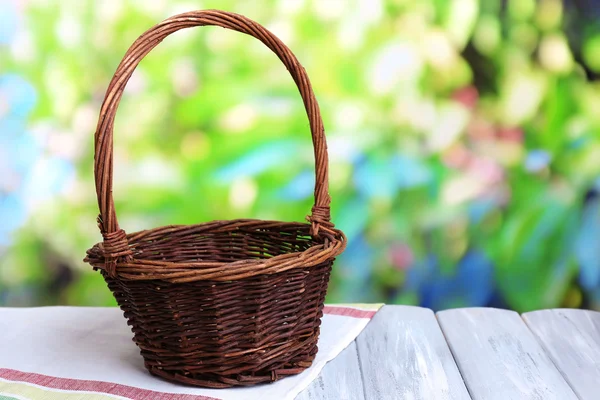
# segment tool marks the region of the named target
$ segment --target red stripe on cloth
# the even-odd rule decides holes
[[[357,309],[348,307],[328,306],[324,306],[324,314],[347,316],[357,318],[366,318],[371,319],[375,315],[377,311],[370,311]]]
[[[220,399],[198,395],[169,393],[153,391],[130,386],[107,382],[88,380],[61,378],[41,374],[24,372],[10,369],[0,368],[0,378],[17,382],[24,382],[50,388],[73,391],[86,391],[103,393],[121,396],[132,399],[139,400],[218,400]]]

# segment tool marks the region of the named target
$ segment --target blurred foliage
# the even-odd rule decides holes
[[[506,307],[521,311],[558,306],[600,308],[600,26],[599,9],[590,2],[547,0],[446,0],[208,1],[0,1],[0,305],[80,304],[102,305],[115,304],[102,279],[81,261],[87,248],[101,239],[95,223],[97,212],[92,171],[92,138],[102,98],[112,74],[129,45],[146,29],[172,14],[199,8],[219,8],[241,13],[267,26],[294,50],[310,75],[323,112],[329,144],[333,220],[349,237],[348,249],[335,264],[328,301],[418,304],[436,309],[464,306]],[[163,225],[245,217],[301,221],[311,208],[314,164],[306,117],[296,88],[277,58],[254,39],[212,26],[175,33],[142,62],[130,81],[118,114],[115,130],[115,201],[121,225],[128,232]]]

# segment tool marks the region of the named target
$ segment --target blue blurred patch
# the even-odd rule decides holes
[[[385,159],[377,157],[365,157],[358,160],[355,166],[355,172],[353,178],[357,191],[362,195],[368,198],[390,198],[395,195],[398,188],[394,170],[390,159]]]
[[[468,212],[469,218],[473,223],[477,223],[481,222],[484,217],[491,211],[498,207],[497,203],[489,199],[480,199],[472,201],[468,205]]]
[[[551,160],[551,155],[547,151],[538,149],[539,150],[533,150],[528,153],[525,160],[525,169],[530,172],[537,172],[547,167]]]
[[[10,194],[0,198],[0,245],[8,245],[10,241],[10,236],[11,232],[17,229],[25,222],[26,216],[24,205],[15,194]]]
[[[38,142],[32,135],[25,131],[25,125],[21,121],[7,120],[0,120],[0,153],[5,159],[3,162],[10,166],[10,169],[21,175],[25,174],[31,167],[42,151],[41,147]]]
[[[24,198],[30,197],[36,199],[44,199],[59,192],[74,175],[75,171],[74,167],[69,161],[58,158],[50,158],[39,162],[42,163],[28,173],[25,179],[25,184],[21,193]]]
[[[350,241],[362,234],[369,221],[369,206],[367,200],[361,197],[353,197],[339,207],[333,209],[333,221],[335,221],[337,228],[343,231]]]
[[[0,245],[8,245],[11,240],[10,236],[13,231],[21,227],[27,217],[27,211],[24,201],[25,195],[23,182],[25,177],[30,171],[41,151],[39,144],[26,130],[26,121],[28,114],[32,111],[37,99],[36,90],[26,80],[15,74],[7,74],[0,77],[0,95],[6,102],[8,107],[0,120],[0,154],[2,158],[0,165],[2,175],[0,179],[6,179],[17,187],[0,198]],[[7,23],[10,14],[6,7],[12,7],[5,2],[0,5],[0,43],[7,39],[7,35],[17,28],[12,24],[17,17],[12,15],[12,22]]]
[[[400,189],[408,189],[421,186],[424,186],[430,183],[433,177],[430,167],[424,162],[416,158],[401,155],[397,155],[392,160],[392,165],[396,174],[397,184]]]
[[[284,187],[279,191],[279,195],[285,200],[303,200],[311,196],[314,192],[315,178],[315,173],[312,171],[303,171],[295,177]]]
[[[580,271],[579,280],[582,287],[586,290],[592,290],[600,287],[600,200],[596,199],[587,203],[583,209],[582,220],[575,244],[575,254],[580,267]]]
[[[432,254],[428,254],[425,258],[415,263],[407,272],[406,282],[404,286],[406,290],[420,292],[422,286],[426,284],[435,275],[437,268],[437,257]]]
[[[15,2],[9,1],[0,1],[0,44],[7,44],[11,42],[17,30],[17,26],[18,18],[16,6]]]
[[[459,264],[456,279],[456,285],[459,290],[460,294],[466,296],[467,300],[467,304],[471,304],[474,306],[485,306],[490,299],[492,295],[494,283],[493,278],[493,264],[482,252],[476,251],[469,251],[462,259]]]
[[[26,172],[40,155],[42,152],[42,148],[36,139],[28,132],[25,132],[13,141],[14,148],[13,159],[11,160],[17,172],[18,173],[22,174]]]
[[[451,275],[441,273],[437,258],[431,254],[408,271],[405,289],[409,291],[417,291],[421,299],[421,306],[437,310],[460,306],[486,306],[491,300],[494,294],[493,265],[489,259],[482,253],[476,250],[471,250],[458,263],[456,273]]]
[[[0,139],[13,138],[20,135],[25,131],[26,127],[26,123],[25,119],[10,116],[6,117],[5,115],[0,121]]]
[[[271,168],[284,165],[291,160],[298,159],[297,155],[300,144],[294,140],[282,140],[265,144],[257,147],[240,157],[236,160],[217,171],[215,175],[216,179],[224,183],[230,183],[236,178],[242,176],[255,176]]]
[[[37,100],[37,94],[35,88],[27,81],[18,75],[14,74],[7,74],[0,77],[0,95],[8,100],[8,115],[17,118],[25,118],[33,109]]]
[[[368,244],[363,235],[358,235],[348,242],[345,252],[340,255],[337,265],[338,271],[343,280],[344,284],[339,287],[343,301],[358,301],[367,297],[366,289],[371,275],[371,263],[375,255],[372,247]]]
[[[395,155],[390,157],[370,156],[364,156],[357,159],[355,166],[354,182],[359,193],[369,198],[391,198],[396,195],[399,190],[408,189],[426,185],[432,180],[432,173],[428,166],[422,161],[403,155]]]
[[[578,150],[583,148],[587,145],[593,141],[592,136],[593,135],[588,135],[590,136],[583,136],[576,138],[567,143],[567,148],[571,150]]]

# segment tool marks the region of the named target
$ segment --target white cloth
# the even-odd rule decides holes
[[[318,345],[319,351],[311,367],[299,375],[287,377],[274,383],[244,388],[220,389],[206,389],[174,384],[150,375],[144,367],[139,350],[132,341],[132,334],[120,310],[116,308],[54,307],[28,308],[0,308],[0,396],[17,399],[88,399],[92,400],[111,399],[189,400],[196,399],[244,400],[293,399],[313,381],[327,362],[335,357],[358,336],[380,305],[340,306],[326,306]]]

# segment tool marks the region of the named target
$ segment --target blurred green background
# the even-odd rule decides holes
[[[600,308],[600,7],[596,2],[548,0],[403,0],[119,1],[0,0],[0,305],[21,306],[57,304],[92,305],[116,304],[100,275],[82,262],[86,249],[101,239],[95,220],[98,212],[93,181],[93,135],[102,98],[112,74],[129,45],[146,29],[168,16],[193,9],[218,8],[241,13],[265,25],[290,46],[308,71],[322,109],[329,145],[333,221],[349,236],[348,249],[335,263],[328,302],[382,302],[420,305],[437,309],[465,306],[495,306],[523,311],[551,307]],[[282,64],[261,43],[247,36],[211,26],[174,33],[143,61],[129,83],[117,117],[115,132],[115,200],[121,226],[128,232],[163,225],[248,217],[302,221],[311,208],[314,166],[308,124],[298,92]]]

